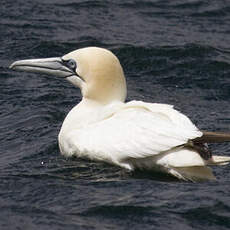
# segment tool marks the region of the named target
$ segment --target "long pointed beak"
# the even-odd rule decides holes
[[[22,71],[37,73],[42,73],[50,75],[53,75],[64,78],[70,77],[76,74],[72,70],[65,66],[63,61],[61,58],[57,57],[58,58],[53,58],[35,59],[23,60],[17,61],[11,64],[10,67],[12,69]]]

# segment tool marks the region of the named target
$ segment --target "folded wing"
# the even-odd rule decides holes
[[[124,161],[130,158],[144,158],[156,155],[181,145],[186,144],[190,140],[202,136],[202,134],[189,119],[178,111],[174,110],[172,106],[160,104],[153,104],[137,101],[133,101],[123,105],[106,118],[98,122],[88,125],[80,130],[76,131],[73,131],[70,138],[78,151],[77,155],[87,156],[92,159],[105,160],[116,163]]]

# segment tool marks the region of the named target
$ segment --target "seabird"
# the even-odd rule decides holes
[[[62,57],[38,59],[22,60],[14,62],[10,67],[11,69],[53,75],[65,79],[81,90],[82,98],[81,102],[74,107],[68,114],[63,123],[58,137],[60,152],[66,156],[74,156],[90,159],[96,161],[102,161],[117,165],[129,170],[145,170],[158,171],[170,174],[180,179],[191,181],[210,180],[216,179],[208,165],[222,165],[226,164],[230,161],[230,157],[224,156],[214,156],[208,148],[206,143],[217,142],[230,141],[230,134],[200,131],[190,120],[189,118],[173,108],[171,105],[155,103],[148,103],[141,101],[132,101],[125,103],[126,95],[126,82],[121,64],[116,56],[110,51],[106,49],[95,47],[87,47],[70,52]]]

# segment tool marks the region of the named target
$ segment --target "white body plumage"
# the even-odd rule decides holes
[[[110,104],[102,106],[102,105],[89,100],[84,100],[71,110],[63,123],[59,136],[59,145],[62,154],[68,156],[74,155],[94,160],[100,160],[114,164],[132,170],[136,168],[152,170],[159,170],[164,172],[168,172],[182,178],[177,172],[179,167],[205,166],[206,162],[196,151],[190,150],[182,146],[190,140],[203,135],[192,123],[186,116],[175,110],[170,105],[160,104],[146,103],[139,101],[133,101],[126,103],[116,101]]]
[[[190,141],[203,135],[187,117],[174,109],[172,105],[149,103],[138,101],[124,102],[126,97],[126,83],[121,65],[118,59],[110,51],[100,48],[94,47],[90,47],[74,51],[60,58],[37,59],[17,61],[10,68],[32,72],[46,73],[64,78],[81,89],[82,97],[82,101],[70,111],[63,123],[59,136],[59,144],[61,153],[66,156],[75,156],[108,162],[130,170],[133,170],[137,168],[147,170],[156,170],[168,173],[184,180],[202,180],[215,178],[211,170],[207,165],[212,164],[222,164],[230,161],[230,157],[223,157],[213,156],[207,160],[203,159],[196,149],[187,145]]]

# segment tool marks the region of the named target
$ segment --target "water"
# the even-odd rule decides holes
[[[29,229],[131,229],[226,229],[230,228],[229,166],[215,167],[214,171],[218,181],[193,184],[175,181],[170,178],[164,178],[159,175],[153,176],[132,174],[113,166],[73,158],[67,159],[60,155],[57,143],[57,136],[63,120],[67,113],[80,99],[80,92],[67,82],[34,74],[15,72],[8,69],[9,64],[18,59],[60,56],[80,47],[99,46],[112,50],[119,58],[124,68],[128,84],[128,100],[133,99],[172,104],[178,109],[188,115],[200,129],[230,131],[230,82],[229,78],[230,72],[230,5],[229,1],[174,0],[115,1],[33,0],[2,0],[0,10],[0,74],[1,78],[0,89],[0,230]],[[213,152],[223,155],[230,155],[230,144],[212,145]]]

